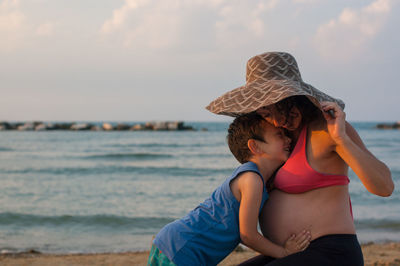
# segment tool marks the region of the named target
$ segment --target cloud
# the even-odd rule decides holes
[[[19,3],[19,1],[17,0],[3,0],[0,4],[0,11],[4,10],[4,9],[12,7],[16,7]]]
[[[291,0],[295,3],[302,4],[311,4],[321,1],[319,0]]]
[[[49,22],[39,25],[36,29],[36,34],[40,36],[48,36],[53,34],[54,30],[54,24]]]
[[[183,7],[186,1],[154,1],[154,2],[143,0],[126,0],[123,6],[114,10],[111,18],[105,21],[101,28],[100,33],[113,41],[119,41],[123,46],[138,49],[142,48],[147,49],[162,49],[170,47],[180,41],[178,34],[180,30],[185,24],[182,20],[182,16],[179,12]]]
[[[314,37],[314,45],[319,54],[328,59],[341,60],[349,60],[361,53],[367,48],[369,42],[381,31],[385,24],[386,20],[390,13],[393,3],[391,0],[376,0],[369,5],[359,9],[344,8],[338,17],[319,27]]]
[[[19,10],[18,8],[19,4],[17,0],[5,0],[0,3],[0,32],[13,32],[17,30],[22,27],[23,23],[24,23],[25,17]]]
[[[247,36],[262,37],[265,31],[265,24],[263,18],[264,13],[274,9],[278,5],[278,0],[272,0],[265,2],[259,1],[252,4],[247,3],[249,2],[237,1],[232,1],[223,7],[219,12],[220,17],[216,23],[217,35],[219,38],[219,42],[225,43],[225,44],[238,41],[238,37],[243,38]]]
[[[27,11],[23,12],[23,7],[19,0],[0,0],[0,53],[7,53],[12,51],[16,51],[31,41],[41,37],[51,35],[54,31],[54,24],[50,22],[40,24],[40,21],[35,23],[25,14]]]
[[[101,34],[113,41],[118,40],[127,47],[144,47],[158,49],[182,48],[187,49],[194,46],[201,47],[216,45],[223,47],[227,45],[231,46],[240,44],[239,40],[245,40],[261,38],[265,32],[265,14],[278,6],[279,0],[271,0],[267,1],[255,0],[244,1],[234,0],[178,0],[150,1],[126,0],[123,6],[114,10],[112,16],[104,22],[100,30]],[[204,41],[194,42],[194,40],[207,40],[208,44]]]
[[[26,16],[19,10],[19,2],[16,0],[5,0],[0,3],[0,52],[5,52],[13,50],[17,47],[23,37],[20,33],[25,27]]]
[[[102,34],[103,33],[109,33],[119,29],[123,26],[131,12],[139,7],[143,5],[148,1],[145,0],[125,0],[125,2],[123,6],[113,11],[113,15],[112,18],[105,21],[101,29]]]

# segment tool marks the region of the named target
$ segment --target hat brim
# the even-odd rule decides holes
[[[215,114],[237,117],[237,116],[255,111],[262,107],[274,104],[288,97],[299,95],[305,95],[314,104],[321,109],[320,102],[327,101],[336,102],[343,110],[345,106],[343,101],[339,99],[336,99],[324,93],[312,86],[304,82],[288,80],[255,80],[224,94],[213,101],[205,108]]]

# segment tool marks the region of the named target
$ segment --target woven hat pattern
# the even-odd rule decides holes
[[[288,97],[298,95],[305,95],[318,107],[320,107],[319,102],[324,101],[333,101],[337,103],[344,109],[344,103],[340,100],[332,97],[322,92],[303,81],[295,58],[291,54],[280,52],[263,53],[248,60],[246,68],[246,85],[237,88],[226,93],[209,104],[206,108],[213,113],[231,116],[236,116],[255,111],[259,108],[273,104]]]

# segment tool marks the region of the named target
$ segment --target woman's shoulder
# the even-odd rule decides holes
[[[308,130],[315,131],[324,131],[328,132],[327,129],[327,125],[326,121],[323,117],[319,117],[308,123]]]
[[[326,120],[324,118],[320,118],[314,120],[308,124],[308,136],[309,134],[308,140],[312,142],[312,144],[317,144],[318,146],[327,148],[330,147],[334,147],[335,143],[328,132]]]

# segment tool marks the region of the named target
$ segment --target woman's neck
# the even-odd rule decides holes
[[[292,131],[288,131],[288,135],[291,140],[291,150],[293,150],[296,144],[301,132],[305,125],[306,124],[301,124],[297,129]]]

